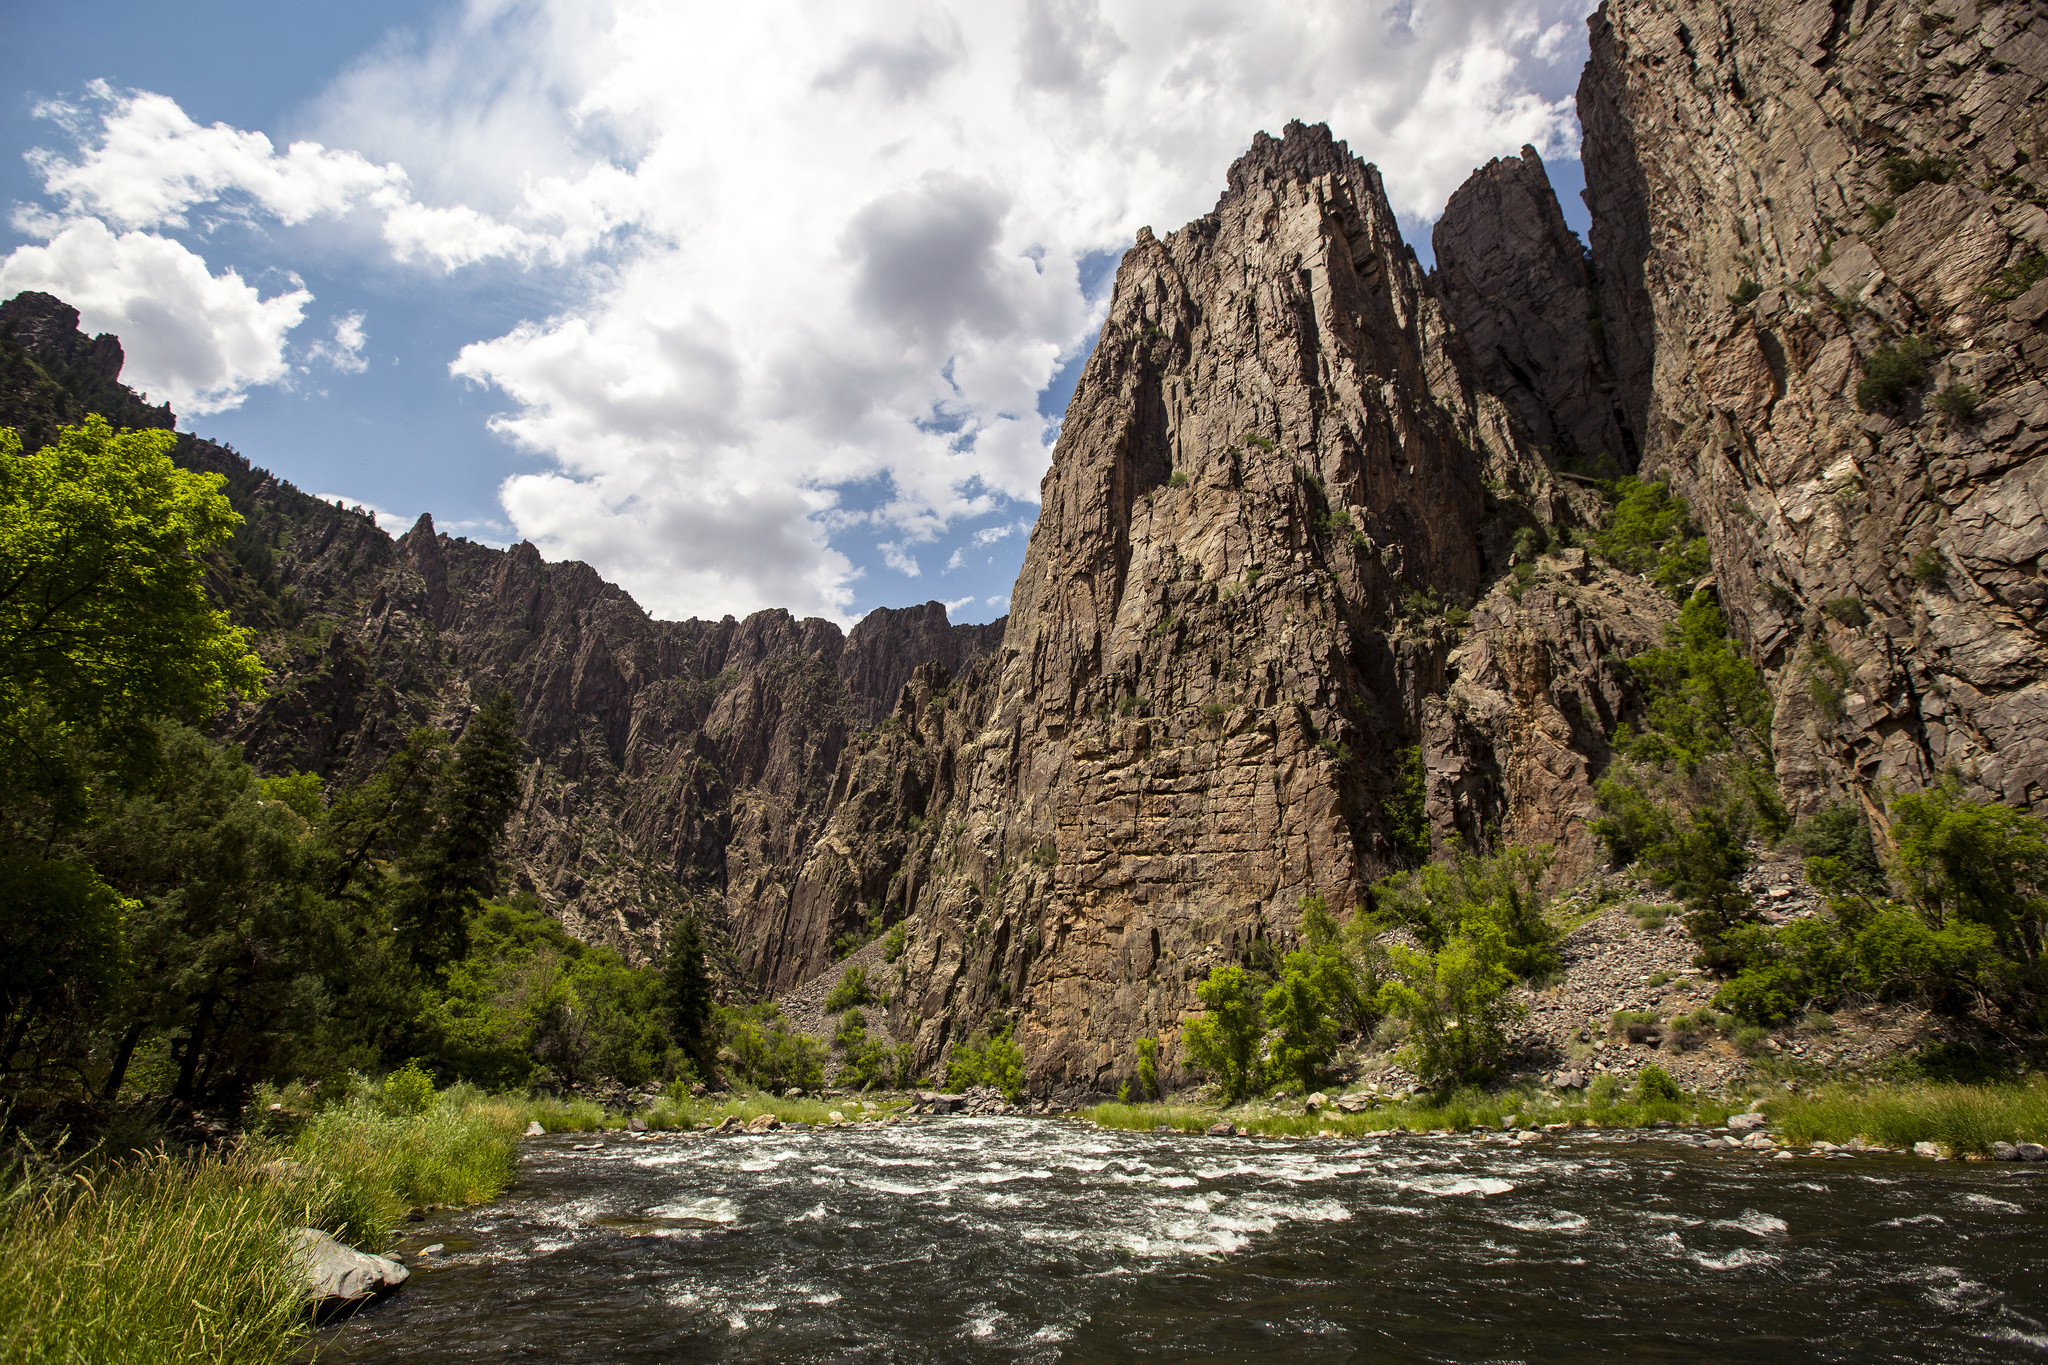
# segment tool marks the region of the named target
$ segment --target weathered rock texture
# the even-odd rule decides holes
[[[579,935],[645,959],[678,910],[694,909],[724,949],[734,984],[782,982],[794,971],[783,923],[796,872],[821,821],[847,739],[889,708],[917,663],[969,664],[999,641],[1002,625],[949,627],[942,604],[871,613],[851,630],[770,610],[740,620],[657,622],[584,563],[545,563],[529,543],[504,552],[438,533],[427,516],[395,542],[367,517],[309,497],[217,444],[183,436],[174,456],[186,466],[223,474],[246,527],[212,566],[212,588],[258,636],[272,678],[267,699],[221,717],[218,726],[262,772],[315,771],[345,783],[365,778],[410,728],[426,724],[459,731],[481,691],[506,688],[519,704],[530,762],[525,801],[508,829],[512,878]],[[124,425],[171,426],[169,411],[144,407],[117,381],[122,354],[115,338],[79,336],[76,311],[45,295],[24,294],[0,308],[6,425],[49,426],[98,410]]]
[[[1655,636],[1669,604],[1605,581],[1561,561],[1538,576],[1540,590],[1498,591],[1459,645],[1440,608],[1472,601],[1507,562],[1516,528],[1573,518],[1573,504],[1508,411],[1481,383],[1435,292],[1397,232],[1377,175],[1322,129],[1293,124],[1240,159],[1214,212],[1161,240],[1144,231],[1122,263],[1108,317],[1065,419],[1001,652],[957,684],[935,669],[914,678],[892,723],[843,766],[833,814],[799,882],[799,904],[870,897],[884,918],[911,921],[894,989],[893,1023],[930,1060],[972,1023],[1011,1020],[1040,1084],[1092,1086],[1129,1072],[1133,1036],[1162,1034],[1169,1066],[1197,984],[1218,961],[1294,938],[1306,895],[1345,910],[1406,856],[1390,803],[1403,747],[1427,749],[1431,819],[1441,832],[1542,831],[1574,844],[1609,725],[1630,700],[1607,655]],[[1451,709],[1439,698],[1462,672],[1472,701]]]
[[[2048,236],[2047,14],[2037,4],[1854,0],[1609,0],[1592,22],[1592,54],[1579,97],[1606,350],[1647,470],[1673,479],[1710,535],[1722,602],[1770,676],[1778,699],[1775,733],[1780,777],[1800,807],[1848,789],[1874,810],[1886,784],[1912,787],[1953,766],[1981,791],[2026,806],[2048,797],[2048,661],[2042,636],[2048,440],[2048,284],[2033,283]],[[1857,391],[1875,356],[1911,337],[1929,346],[1930,375],[1896,401],[1859,405]],[[1936,412],[1935,394],[1966,384],[1983,400],[1974,416]]]
[[[1519,159],[1498,159],[1481,168],[1451,197],[1434,230],[1435,281],[1445,309],[1472,349],[1482,385],[1505,401],[1555,463],[1616,471],[1633,467],[1639,453],[1603,354],[1592,266],[1579,239],[1568,228],[1537,151],[1525,145]]]

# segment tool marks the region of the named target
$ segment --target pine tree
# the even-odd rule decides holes
[[[694,917],[686,915],[677,922],[666,948],[662,968],[663,991],[675,1042],[701,1064],[707,1060],[710,1024],[714,1005],[711,978],[706,968],[701,934]]]
[[[523,748],[517,732],[517,712],[508,693],[489,694],[465,730],[433,796],[433,824],[405,860],[403,883],[394,910],[394,925],[416,963],[434,970],[467,955],[467,923],[482,898],[497,889],[497,854],[506,823],[522,797]]]

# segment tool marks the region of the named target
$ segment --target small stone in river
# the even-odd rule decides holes
[[[1996,1141],[1991,1144],[1991,1155],[1994,1160],[2005,1161],[2013,1161],[2019,1159],[2018,1149],[2012,1144],[2001,1141]]]
[[[317,1303],[349,1302],[362,1299],[403,1284],[410,1274],[397,1260],[363,1253],[343,1245],[327,1233],[308,1227],[297,1230],[292,1254],[303,1278],[305,1297]]]
[[[780,1120],[773,1113],[763,1113],[747,1123],[747,1130],[751,1132],[767,1132],[781,1128]]]
[[[1941,1159],[1942,1155],[1940,1147],[1932,1141],[1919,1141],[1912,1146],[1914,1154],[1926,1158]]]
[[[1501,1126],[1503,1131],[1509,1131],[1514,1129],[1518,1126],[1519,1116],[1511,1114],[1506,1116],[1502,1119]]]
[[[643,1133],[648,1131],[646,1122],[640,1117],[636,1115],[629,1118],[627,1124],[627,1131],[635,1133]]]
[[[535,1120],[529,1122],[525,1130],[525,1136],[531,1137],[545,1135],[545,1129],[539,1121]]]
[[[417,1254],[422,1257],[435,1255],[445,1251],[445,1244],[435,1243],[421,1249]]]
[[[840,1124],[845,1122],[843,1112],[836,1110],[828,1112],[828,1122],[835,1124]]]
[[[602,1150],[605,1145],[601,1142],[595,1142],[597,1143],[577,1144],[571,1148],[575,1151],[591,1151]]]
[[[1233,1124],[1223,1120],[1211,1126],[1206,1131],[1208,1136],[1237,1136],[1237,1131]]]
[[[1726,1125],[1729,1131],[1735,1133],[1745,1133],[1764,1128],[1768,1122],[1764,1115],[1753,1113],[1744,1113],[1730,1116]]]
[[[2019,1159],[2026,1161],[2040,1161],[2048,1158],[2048,1149],[2039,1144],[2031,1142],[2021,1142],[2016,1145],[2016,1151]]]
[[[1773,1156],[1773,1160],[1786,1161],[1795,1160],[1795,1154],[1788,1149],[1778,1149]]]

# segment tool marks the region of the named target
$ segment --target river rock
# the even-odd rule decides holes
[[[1226,1121],[1222,1121],[1210,1126],[1206,1131],[1207,1136],[1237,1136],[1237,1130],[1234,1125]]]
[[[2040,1161],[2048,1158],[2048,1148],[2033,1142],[2022,1142],[2015,1145],[2018,1159],[2025,1161]]]
[[[1318,1091],[1307,1096],[1304,1102],[1306,1110],[1312,1114],[1328,1105],[1329,1101],[1323,1092]]]
[[[545,1136],[545,1129],[539,1121],[535,1120],[529,1122],[523,1134],[528,1137]]]
[[[935,1092],[918,1092],[914,1106],[915,1111],[942,1114],[958,1112],[962,1106],[961,1096]]]
[[[294,1232],[293,1256],[303,1275],[306,1299],[323,1308],[355,1303],[397,1287],[409,1278],[409,1270],[395,1259],[359,1252],[343,1244],[324,1231],[302,1227]]]
[[[1559,1070],[1551,1077],[1550,1084],[1555,1088],[1561,1090],[1577,1090],[1585,1088],[1587,1080],[1584,1072],[1576,1069]]]
[[[1756,1113],[1743,1113],[1729,1116],[1726,1126],[1731,1133],[1748,1133],[1764,1128],[1769,1122],[1764,1115]]]
[[[648,1131],[648,1126],[643,1118],[636,1115],[629,1118],[627,1122],[627,1131],[634,1133],[644,1133]]]
[[[837,1110],[833,1110],[828,1113],[828,1121],[832,1124],[843,1124],[845,1121],[843,1113]]]
[[[1915,1143],[1912,1149],[1915,1155],[1927,1158],[1941,1159],[1943,1154],[1938,1144],[1931,1141],[1921,1141]]]
[[[771,1113],[765,1113],[757,1116],[746,1124],[746,1130],[755,1133],[760,1133],[774,1131],[780,1129],[782,1125],[779,1119]]]
[[[1992,1160],[2005,1161],[2014,1161],[2019,1159],[2018,1149],[2012,1144],[2002,1141],[1994,1141],[1990,1146]]]

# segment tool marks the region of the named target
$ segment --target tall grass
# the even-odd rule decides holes
[[[261,1179],[250,1157],[177,1159],[157,1154],[57,1183],[17,1175],[0,1216],[0,1360],[10,1365],[184,1365],[185,1361],[262,1364],[288,1359],[303,1334],[304,1310],[299,1275],[283,1251],[285,1234],[296,1218],[292,1188]]]
[[[287,1239],[298,1226],[319,1227],[361,1250],[382,1250],[411,1208],[486,1202],[503,1191],[515,1167],[517,1135],[526,1123],[523,1103],[455,1090],[415,1113],[394,1113],[365,1095],[315,1113],[288,1143],[259,1137],[232,1155],[180,1158],[142,1152],[58,1179],[22,1168],[0,1199],[0,1365],[240,1365],[288,1359],[304,1333],[303,1285]]]
[[[2037,1078],[2018,1085],[1931,1083],[1859,1086],[1850,1084],[1828,1085],[1810,1094],[1790,1095],[1768,1102],[1765,1110],[1785,1140],[1802,1146],[1818,1139],[1842,1144],[1858,1137],[1876,1145],[1904,1148],[1925,1140],[1941,1144],[1958,1154],[1989,1151],[1992,1142],[2048,1139],[2048,1079]]]
[[[450,1094],[419,1114],[395,1115],[383,1112],[374,1102],[359,1098],[317,1113],[302,1129],[292,1147],[292,1156],[308,1171],[306,1223],[331,1231],[341,1240],[363,1250],[382,1250],[411,1209],[432,1205],[465,1205],[489,1202],[505,1189],[516,1164],[516,1140],[525,1123],[517,1101],[480,1100]]]

